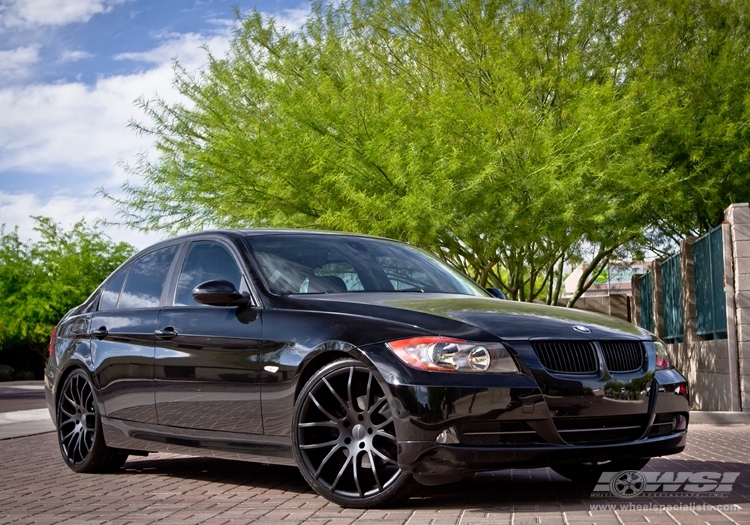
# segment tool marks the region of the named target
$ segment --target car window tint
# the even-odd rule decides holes
[[[241,272],[235,260],[227,248],[219,243],[207,241],[208,242],[194,242],[191,246],[182,268],[178,283],[175,301],[175,305],[205,306],[196,302],[192,297],[192,291],[198,285],[206,281],[222,279],[232,282],[237,290],[241,290]]]
[[[435,284],[425,273],[403,258],[387,257],[376,257],[378,262],[384,270],[395,290],[407,290],[411,289],[420,290],[438,288]]]
[[[280,295],[293,294],[359,292],[416,292],[465,294],[486,297],[487,293],[459,272],[423,251],[408,245],[387,240],[333,235],[286,234],[282,235],[253,235],[245,237],[245,243],[255,260],[262,276],[272,292]]]
[[[363,291],[364,288],[356,271],[350,263],[346,262],[331,262],[315,268],[314,271],[315,276],[322,277],[335,277],[340,279],[345,286],[347,291]]]
[[[137,308],[158,307],[169,270],[178,249],[178,244],[148,253],[134,263],[125,283],[117,309]]]
[[[116,309],[122,288],[131,266],[129,264],[127,267],[122,269],[110,282],[105,289],[102,294],[99,307],[99,311],[112,310]]]

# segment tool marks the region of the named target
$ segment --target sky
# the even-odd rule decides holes
[[[309,4],[303,0],[37,0],[0,0],[0,224],[4,224],[6,232],[16,227],[23,240],[36,240],[32,216],[48,216],[67,228],[84,217],[91,225],[98,220],[117,221],[116,208],[97,192],[101,188],[117,196],[126,177],[122,164],[132,162],[141,151],[155,158],[152,138],[141,136],[127,126],[130,121],[149,122],[135,104],[136,99],[160,97],[170,101],[180,100],[172,85],[174,60],[194,72],[207,64],[206,45],[216,57],[226,53],[235,23],[234,5],[244,12],[255,8],[290,29],[299,28],[309,13]],[[115,241],[126,241],[141,249],[165,237],[161,233],[146,234],[115,225],[101,227]]]

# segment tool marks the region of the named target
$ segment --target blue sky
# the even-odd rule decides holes
[[[200,46],[207,45],[218,57],[226,53],[234,22],[233,5],[245,12],[254,7],[291,29],[301,26],[309,12],[309,4],[303,0],[222,1],[130,0],[0,0],[0,221],[8,230],[17,226],[22,239],[34,238],[32,215],[50,216],[67,227],[78,220],[116,219],[112,206],[95,192],[101,187],[116,194],[126,177],[119,161],[129,162],[139,151],[154,155],[151,140],[137,135],[127,127],[129,119],[144,120],[134,102],[136,98],[158,96],[175,101],[179,98],[172,88],[172,62],[175,58],[192,71],[205,66],[207,56]],[[123,228],[105,227],[106,232],[116,241],[124,240],[141,248],[163,237],[159,234],[143,234]]]

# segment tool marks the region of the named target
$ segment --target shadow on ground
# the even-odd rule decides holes
[[[397,507],[444,508],[463,508],[468,505],[496,511],[532,511],[589,510],[591,504],[678,505],[709,505],[746,504],[750,499],[750,465],[743,463],[658,459],[654,459],[642,470],[661,472],[740,472],[731,492],[714,497],[717,493],[711,491],[700,493],[664,492],[644,494],[634,498],[619,498],[609,494],[604,497],[592,497],[592,486],[574,483],[548,469],[519,469],[481,473],[469,476],[460,482],[432,487],[423,486],[409,499],[401,503]],[[180,457],[165,459],[131,457],[119,475],[145,474],[152,476],[177,477],[196,481],[221,483],[256,489],[278,490],[295,493],[312,493],[297,468],[212,458]]]

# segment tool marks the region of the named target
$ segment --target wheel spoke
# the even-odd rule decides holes
[[[376,432],[376,436],[377,435],[384,437],[393,441],[397,441],[396,437],[388,433],[381,430],[377,430]]]
[[[339,395],[330,384],[326,378],[323,378],[323,381],[330,391],[345,410],[348,408],[346,403]]]
[[[379,430],[383,428],[392,422],[393,422],[394,418],[392,417],[380,424],[376,425],[373,427]]]
[[[371,470],[377,485],[378,489],[382,492],[383,488],[378,476],[376,466],[375,468],[375,463],[374,458],[371,451],[369,449],[367,452],[369,457]]]
[[[62,413],[66,415],[66,416],[73,417],[76,415],[66,410],[63,403],[60,404],[60,409]]]
[[[83,407],[84,401],[84,393],[83,391],[85,387],[85,383],[80,376],[77,380],[77,388],[78,400],[79,406]]]
[[[70,403],[74,408],[77,407],[77,403],[68,395],[68,392],[64,392],[63,395],[64,399]]]
[[[379,451],[373,447],[372,452],[379,456],[379,457],[388,463],[398,466],[398,463],[390,458],[386,456]]]
[[[310,397],[310,398],[319,410],[327,417],[332,421],[337,421],[338,419],[331,414],[325,409],[322,406],[317,400],[311,392]]]
[[[359,481],[358,470],[358,466],[360,456],[356,455],[354,460],[352,462],[353,475],[356,488],[358,493],[360,497],[365,497],[363,492]]]
[[[343,473],[344,473],[352,459],[352,455],[349,455],[344,463],[344,464],[339,471],[332,485],[331,486],[331,491],[334,491],[336,486],[338,483]]]
[[[353,397],[352,396],[352,385],[354,373],[354,367],[349,367],[349,376],[347,384],[347,390],[349,407],[351,410],[355,410]]]
[[[369,413],[370,407],[370,400],[371,388],[373,376],[372,372],[370,372],[368,376],[368,380],[366,389],[365,406],[361,408],[365,411]]]
[[[71,431],[66,434],[65,436],[61,437],[61,441],[64,443],[68,441],[68,440],[75,432],[75,426]]]
[[[381,405],[387,401],[387,398],[384,396],[380,398],[370,407],[369,411],[370,415],[371,415],[376,412]]]
[[[314,477],[317,480],[321,472],[328,462],[342,447],[337,446],[332,448],[330,452],[325,456],[315,473]]]
[[[337,428],[338,424],[334,421],[321,421],[319,422],[298,423],[298,427],[303,428],[326,427],[330,427]]]
[[[304,450],[313,449],[324,448],[330,446],[334,446],[339,444],[339,440],[333,440],[335,441],[331,441],[322,443],[302,445],[299,445],[299,448]]]

